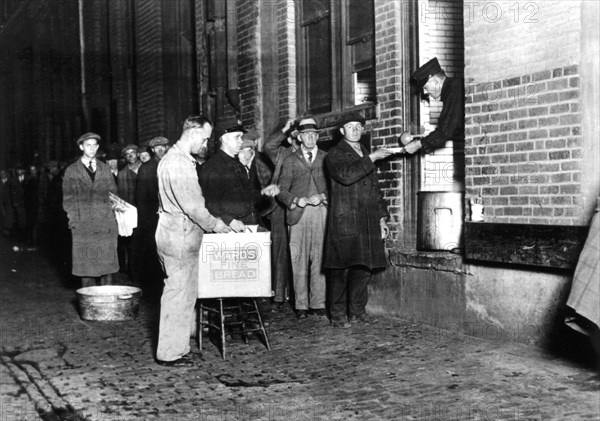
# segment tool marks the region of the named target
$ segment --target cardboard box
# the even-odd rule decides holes
[[[205,234],[199,254],[198,293],[198,298],[249,297],[272,297],[271,276],[271,232],[249,232],[247,233]]]

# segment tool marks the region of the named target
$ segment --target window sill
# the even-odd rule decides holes
[[[467,269],[464,264],[462,255],[447,251],[430,252],[424,251],[412,251],[390,250],[390,262],[392,266],[401,267],[409,267],[421,269],[429,269],[439,271],[458,273],[467,273]]]
[[[316,114],[309,117],[314,118],[317,123],[318,127],[323,128],[337,128],[337,124],[343,114],[350,112],[357,112],[361,114],[367,120],[377,119],[376,112],[376,103],[368,103],[370,104],[359,105],[348,108],[343,110],[322,114]]]

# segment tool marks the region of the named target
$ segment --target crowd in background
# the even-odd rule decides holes
[[[66,272],[70,272],[71,248],[71,235],[69,231],[67,216],[63,208],[63,179],[66,167],[80,158],[75,156],[71,161],[61,161],[53,160],[43,163],[25,165],[18,163],[12,167],[0,170],[0,227],[3,237],[11,244],[13,252],[34,252],[41,248],[51,256]],[[158,155],[148,146],[127,145],[123,150],[120,145],[110,145],[99,151],[97,157],[108,164],[119,188],[119,195],[134,205],[137,183],[137,174],[142,165],[149,162]],[[131,239],[122,237],[119,243],[119,262],[122,268],[120,272],[128,277],[127,281],[135,282],[132,275],[134,271],[131,262]],[[168,147],[168,139],[162,138],[157,142],[164,146],[155,149],[162,156]],[[156,169],[156,164],[148,164],[149,167]],[[157,263],[153,269],[160,269]]]

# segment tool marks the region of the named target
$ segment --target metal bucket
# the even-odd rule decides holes
[[[425,251],[436,251],[451,250],[462,246],[462,232],[464,216],[463,205],[464,197],[464,193],[460,192],[443,192],[423,191],[418,193],[418,213],[417,236],[417,249]]]
[[[139,299],[141,295],[141,289],[136,287],[112,285],[79,288],[76,292],[78,297],[80,316],[83,320],[100,321],[115,321],[132,320],[136,318],[139,310]]]

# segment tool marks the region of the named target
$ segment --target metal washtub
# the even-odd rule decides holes
[[[80,288],[76,291],[78,299],[80,313],[80,317],[84,320],[97,321],[115,321],[132,320],[136,318],[139,310],[139,301],[141,294],[141,289],[136,287],[113,285],[105,285]]]

